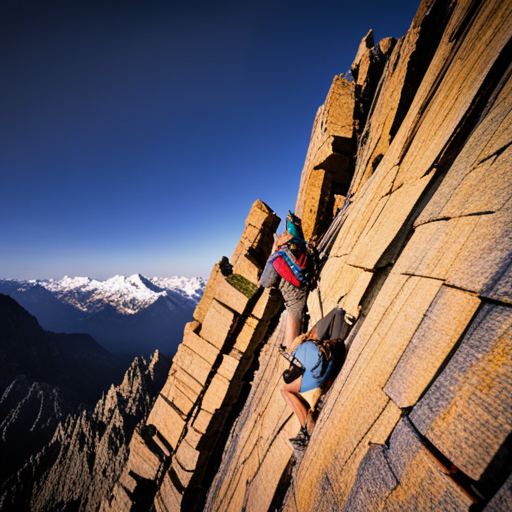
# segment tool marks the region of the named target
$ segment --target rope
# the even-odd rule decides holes
[[[348,215],[349,206],[353,203],[351,200],[354,195],[349,193],[336,217],[322,238],[318,245],[318,251],[321,262],[327,257],[332,246]]]

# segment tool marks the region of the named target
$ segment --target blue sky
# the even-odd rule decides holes
[[[324,100],[334,76],[349,70],[361,38],[373,27],[376,41],[388,36],[401,37],[409,27],[420,1],[400,0],[354,2],[322,0],[308,1],[275,0],[178,3],[167,1],[60,1],[34,2],[9,0],[0,6],[0,195],[0,277],[30,279],[81,275],[103,279],[118,274],[209,276],[212,265],[224,255],[230,256],[243,230],[245,218],[256,198],[265,201],[281,218],[294,206],[315,113]]]

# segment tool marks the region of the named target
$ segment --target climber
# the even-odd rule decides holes
[[[306,301],[307,291],[308,272],[311,260],[308,256],[308,248],[302,231],[300,219],[290,211],[286,220],[287,230],[278,237],[274,245],[278,249],[269,258],[260,280],[260,285],[264,287],[271,287],[276,286],[280,278],[279,289],[283,297],[287,315],[284,340],[283,345],[288,348],[293,340],[300,334],[303,314]]]
[[[294,339],[293,346],[299,345],[292,354],[288,353],[283,345],[280,351],[290,363],[290,368],[283,373],[284,385],[281,389],[282,396],[299,419],[301,427],[298,436],[289,440],[296,447],[304,447],[308,442],[316,421],[318,413],[314,408],[321,395],[326,393],[343,364],[346,353],[344,341],[347,337],[356,318],[336,306],[327,316],[323,318],[307,333]]]

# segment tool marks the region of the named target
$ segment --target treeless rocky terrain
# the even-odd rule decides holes
[[[323,401],[323,406],[307,450],[295,453],[288,441],[300,426],[280,395],[284,362],[278,354],[286,320],[277,291],[257,287],[279,220],[268,206],[256,200],[230,264],[216,265],[173,362],[166,382],[144,424],[135,431],[119,479],[101,499],[101,511],[321,512],[328,511],[512,511],[511,442],[512,406],[512,3],[499,0],[423,0],[407,34],[396,41],[390,38],[374,44],[372,31],[363,39],[352,68],[353,81],[336,76],[315,120],[296,205],[307,237],[316,241],[322,260],[317,286],[308,296],[310,326],[337,305],[358,318],[347,339],[347,360]]]

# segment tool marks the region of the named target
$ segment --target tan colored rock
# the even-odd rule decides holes
[[[258,283],[261,272],[272,248],[273,242],[273,236],[280,222],[279,218],[263,201],[257,200],[253,205],[245,222],[245,228],[241,238],[231,258],[234,273],[241,275],[253,283]],[[194,313],[194,318],[200,322],[204,321],[212,300],[215,296],[219,301],[241,314],[247,303],[247,298],[242,297],[239,291],[230,286],[221,272],[218,263],[213,268],[202,297]]]
[[[177,491],[170,478],[168,473],[166,473],[163,478],[162,484],[155,497],[154,503],[155,511],[160,512],[176,511],[181,510],[181,505],[182,495]]]
[[[213,300],[206,315],[199,334],[203,338],[219,349],[221,349],[235,324],[235,314],[216,300]]]
[[[171,370],[173,372],[174,378],[178,381],[181,388],[184,389],[186,388],[191,390],[192,393],[196,396],[200,394],[203,389],[203,385],[185,371],[183,371],[176,366],[175,371]],[[165,386],[170,385],[170,382],[167,382]]]
[[[302,220],[302,225],[305,237],[309,240],[319,236],[326,228],[332,219],[332,212],[334,201],[334,195],[346,192],[352,176],[352,150],[354,127],[354,109],[355,105],[354,84],[340,77],[335,77],[325,103],[319,110],[316,117],[307,156],[302,173],[300,187],[295,212]]]
[[[474,502],[466,491],[445,473],[441,472],[441,467],[434,457],[421,442],[411,429],[404,429],[406,419],[402,420],[391,437],[390,448],[385,455],[394,475],[399,479],[399,483],[388,495],[382,510],[388,511],[397,510],[402,510],[412,507],[418,510],[427,510],[468,511]]]
[[[370,29],[366,36],[362,39],[357,52],[353,63],[351,67],[353,70],[357,69],[362,58],[368,50],[374,46],[374,38],[373,31],[374,30]]]
[[[256,284],[258,279],[254,280],[254,271],[246,260],[248,256],[253,263],[261,271],[271,251],[273,243],[273,236],[279,224],[280,220],[270,208],[263,201],[258,200],[253,205],[245,223],[245,228],[239,243],[235,249],[231,259],[233,266],[233,272],[242,275]]]
[[[382,39],[378,44],[379,50],[385,57],[389,57],[395,46],[396,42],[397,42],[395,38],[391,37],[389,37]]]
[[[449,7],[444,5],[444,12],[438,12],[436,22],[429,24],[429,17],[434,16],[437,10],[441,11],[439,2],[430,12],[421,5],[408,33],[398,40],[392,52],[388,54],[389,44],[388,40],[383,40],[382,49],[384,54],[389,55],[389,59],[383,72],[383,80],[375,94],[376,99],[371,108],[371,122],[366,125],[361,143],[359,147],[354,179],[351,188],[351,193],[357,193],[376,170],[383,157],[386,153],[402,122],[407,111],[413,100],[421,81],[422,75],[420,70],[426,71],[428,59],[432,58],[430,51],[432,47],[432,42],[443,30],[449,18]]]
[[[218,374],[230,382],[232,380],[238,368],[240,360],[230,355],[223,355],[221,364],[218,369]]]
[[[189,445],[187,441],[183,440],[180,444],[178,449],[176,453],[176,458],[180,465],[187,471],[193,471],[197,467],[197,463],[200,456],[200,452]]]
[[[216,264],[213,269],[209,280],[205,289],[205,292],[194,313],[196,319],[203,323],[213,298],[239,314],[243,314],[249,301],[249,298],[232,285],[221,272],[218,264]],[[242,265],[243,256],[240,256],[239,267]],[[256,272],[259,272],[259,267]]]
[[[186,328],[184,333],[183,344],[190,349],[196,353],[201,355],[201,357],[207,361],[211,365],[213,365],[217,359],[219,355],[219,348],[205,340],[193,331]]]
[[[251,283],[257,284],[261,276],[262,271],[264,267],[264,262],[258,263],[251,255],[247,254],[242,254],[237,260],[237,262],[233,268],[234,273],[238,274],[249,280]],[[270,255],[270,249],[267,256]]]
[[[206,411],[213,413],[222,406],[229,389],[229,381],[219,373],[214,376],[207,389],[202,402],[202,408]],[[226,359],[226,370],[229,363],[229,359]]]
[[[318,236],[332,214],[336,195],[347,195],[351,173],[355,107],[359,121],[369,114],[367,126],[358,130],[356,173],[351,185],[351,205],[322,270],[316,291],[307,297],[312,324],[337,305],[356,315],[361,304],[362,311],[346,343],[349,348],[346,361],[327,396],[308,448],[290,476],[292,450],[287,440],[298,432],[299,424],[281,396],[282,371],[288,366],[277,350],[284,333],[284,318],[262,350],[249,396],[235,421],[221,463],[210,455],[218,453],[217,436],[227,436],[225,420],[241,403],[235,404],[243,377],[279,303],[267,289],[247,301],[235,292],[215,268],[195,315],[198,322],[188,324],[168,381],[150,416],[159,434],[177,449],[153,504],[157,510],[264,511],[279,507],[288,480],[293,478],[283,505],[287,512],[318,510],[469,510],[484,475],[497,470],[496,459],[512,433],[510,326],[512,282],[511,122],[512,85],[507,77],[505,50],[512,34],[512,4],[495,0],[484,2],[423,0],[407,35],[394,45],[391,38],[370,49],[365,41],[354,69],[358,88],[337,77],[317,115],[304,168],[296,207],[308,236]],[[244,232],[232,258],[237,273],[256,283],[271,245],[275,221],[272,210],[257,201],[246,222]],[[472,482],[442,473],[443,456],[456,465]],[[203,508],[200,494],[209,484],[206,474],[216,463],[220,464]],[[113,502],[129,510],[130,498],[121,490]],[[376,65],[386,62],[383,77],[374,94]],[[484,492],[483,510],[493,498]],[[134,482],[125,477],[126,488],[133,489]]]
[[[155,479],[160,466],[160,461],[156,454],[155,454],[148,448],[138,432],[135,432],[130,445],[130,463],[131,471],[140,477],[150,480]],[[132,485],[133,489],[136,485]]]
[[[173,407],[171,403],[166,400],[162,397],[159,397],[155,403],[146,423],[148,425],[154,425],[158,431],[174,450],[175,449],[182,434],[183,429],[186,424],[186,422],[182,415]]]
[[[194,319],[202,323],[214,297],[214,294],[217,288],[218,282],[221,278],[222,275],[220,269],[219,264],[215,264],[213,268],[204,290],[203,294],[200,301],[197,306],[194,312]]]
[[[281,373],[280,369],[281,361],[277,348],[284,332],[282,323],[264,350],[259,372],[255,377],[255,384],[235,431],[228,446],[228,456],[230,463],[222,466],[221,473],[217,477],[218,492],[208,501],[205,511],[230,511],[241,510],[245,505],[251,510],[259,511],[268,510],[274,496],[276,486],[289,462],[292,451],[286,440],[296,435],[299,425],[295,417],[290,413],[280,393]]]
[[[346,196],[338,194],[335,194],[334,196],[333,217],[334,218],[342,207],[346,199]]]
[[[330,259],[325,265],[322,271],[317,290],[310,293],[308,300],[308,308],[311,318],[311,323],[314,324],[323,316],[327,315],[333,308],[338,306],[343,308],[350,314],[357,316],[359,303],[368,285],[372,278],[373,273],[351,265],[346,265],[342,264],[343,259]],[[320,291],[320,298],[318,292],[318,288]]]
[[[172,469],[175,473],[179,480],[181,485],[186,488],[189,484],[194,474],[194,471],[186,471],[181,465],[178,461],[177,458],[173,458],[172,465]]]
[[[424,319],[415,334],[396,368],[383,389],[399,407],[404,408],[414,405],[427,388],[470,322],[481,302],[479,298],[466,292],[452,288],[442,287],[438,293]]]
[[[215,299],[222,304],[241,315],[243,314],[249,302],[249,298],[232,285],[223,275],[219,280],[215,293]]]
[[[212,419],[213,414],[202,409],[198,413],[194,420],[192,424],[195,429],[200,432],[204,434],[206,431]]]
[[[211,371],[211,364],[200,356],[200,355],[193,351],[185,344],[181,344],[178,348],[178,350],[173,360],[173,369],[175,365],[186,374],[196,380],[199,384],[204,385],[206,382]]]
[[[509,401],[512,391],[512,348],[510,342],[510,337],[512,330],[512,314],[508,306],[487,305],[482,308],[456,353],[446,366],[442,373],[422,399],[411,415],[412,421],[423,434],[454,464],[475,481],[479,480],[512,430],[512,415]]]
[[[382,389],[402,355],[442,284],[435,280],[416,278],[403,279],[398,276],[385,284],[372,308],[353,341],[347,360],[331,392],[329,403],[323,410],[315,429],[315,435],[302,463],[298,478],[298,493],[296,497],[301,509],[314,509],[321,500],[321,488],[316,483],[326,475],[331,475],[334,468],[344,466],[369,429],[381,415],[389,401]],[[357,463],[354,470],[353,479],[357,470]],[[332,479],[344,478],[332,475]],[[338,432],[336,436],[330,435],[334,431]]]
[[[251,316],[266,322],[272,318],[278,310],[281,304],[281,294],[277,290],[270,288],[265,288],[263,291],[257,302],[251,312]]]

